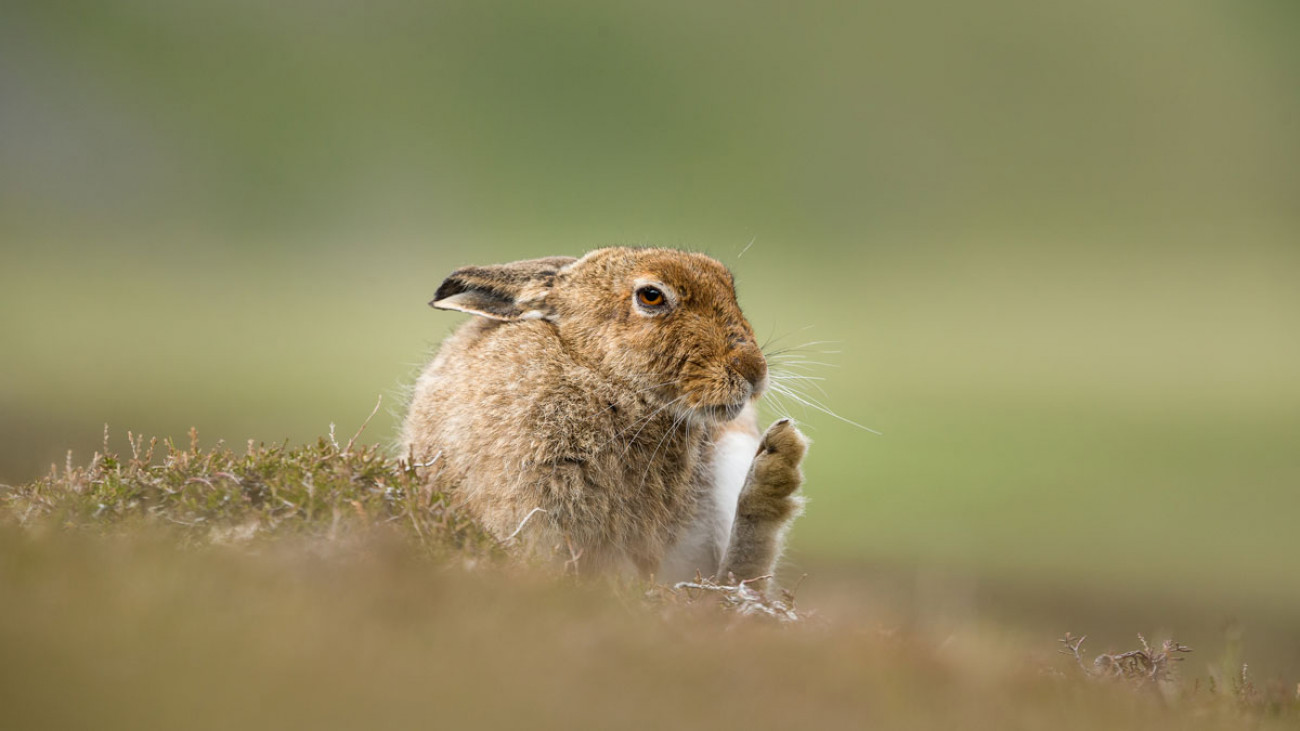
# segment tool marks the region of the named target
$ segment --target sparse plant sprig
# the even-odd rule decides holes
[[[1068,633],[1058,641],[1065,647],[1059,652],[1073,656],[1080,670],[1088,677],[1120,679],[1142,685],[1171,679],[1171,663],[1183,661],[1181,655],[1192,652],[1191,648],[1170,639],[1164,641],[1158,649],[1152,647],[1140,632],[1137,636],[1141,645],[1140,649],[1118,653],[1103,653],[1096,656],[1090,666],[1084,659],[1082,646],[1087,636],[1076,637]]]
[[[1211,672],[1209,678],[1186,681],[1175,676],[1173,663],[1182,661],[1193,649],[1171,639],[1163,641],[1158,648],[1152,646],[1142,634],[1137,634],[1141,648],[1124,652],[1099,654],[1089,663],[1082,648],[1087,636],[1075,636],[1067,632],[1059,641],[1063,647],[1058,651],[1073,658],[1082,676],[1089,680],[1116,681],[1131,688],[1155,690],[1164,702],[1177,700],[1178,704],[1208,710],[1232,708],[1254,716],[1265,715],[1285,716],[1300,712],[1300,684],[1294,687],[1280,680],[1261,686],[1254,681],[1246,664],[1226,673]]]

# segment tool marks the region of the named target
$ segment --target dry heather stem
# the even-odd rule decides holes
[[[742,616],[754,616],[772,619],[782,623],[799,621],[805,617],[795,610],[793,593],[785,591],[781,599],[772,598],[749,585],[773,578],[771,574],[733,583],[718,583],[713,580],[699,576],[693,581],[675,583],[669,591],[672,598],[689,604],[706,594],[718,596],[721,606]]]
[[[1191,648],[1170,639],[1164,641],[1159,650],[1153,649],[1141,632],[1137,635],[1141,645],[1140,649],[1114,654],[1103,653],[1096,656],[1090,666],[1084,661],[1082,646],[1087,636],[1075,637],[1068,633],[1059,641],[1066,647],[1060,651],[1073,656],[1078,666],[1085,676],[1092,678],[1112,678],[1133,681],[1140,685],[1167,680],[1172,677],[1171,663],[1184,660],[1179,655],[1192,652]]]

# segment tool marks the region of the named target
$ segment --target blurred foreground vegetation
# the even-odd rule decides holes
[[[579,585],[503,562],[501,552],[400,465],[371,448],[330,439],[299,448],[185,449],[134,441],[131,457],[99,453],[91,463],[0,494],[0,696],[0,719],[16,728],[342,728],[441,725],[494,728],[526,718],[537,728],[588,726],[711,728],[738,722],[752,728],[896,726],[923,728],[1292,728],[1300,713],[1300,690],[1287,681],[1259,681],[1231,654],[1191,669],[1178,665],[1191,649],[1173,642],[1090,658],[1082,639],[1064,638],[1065,657],[1043,639],[984,624],[926,625],[879,602],[828,605],[784,626],[760,615],[726,612],[709,591],[667,587]]]

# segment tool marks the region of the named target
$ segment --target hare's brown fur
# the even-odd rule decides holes
[[[767,364],[737,303],[732,275],[708,256],[663,249],[610,248],[592,252],[581,259],[553,258],[457,270],[441,286],[433,306],[478,314],[447,340],[419,378],[403,430],[403,445],[440,487],[448,491],[494,534],[546,552],[558,547],[586,573],[634,568],[643,575],[656,573],[708,510],[718,511],[715,466],[718,441],[727,433],[744,434],[753,448],[760,443],[751,405],[765,387]],[[792,426],[782,421],[756,451],[761,462],[769,443],[798,444],[767,460],[782,475],[759,488],[749,484],[761,470],[752,464],[730,535],[708,537],[673,563],[711,573],[730,566],[745,572],[770,570],[780,546],[780,534],[798,509],[799,462],[805,441]],[[637,298],[648,287],[662,294],[664,305],[649,308]]]

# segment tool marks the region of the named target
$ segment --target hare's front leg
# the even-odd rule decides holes
[[[741,581],[771,574],[781,551],[785,530],[802,509],[803,499],[795,493],[804,481],[799,466],[809,443],[789,419],[782,419],[773,424],[764,435],[749,471],[739,499],[729,541],[722,560],[718,577],[720,581]]]

